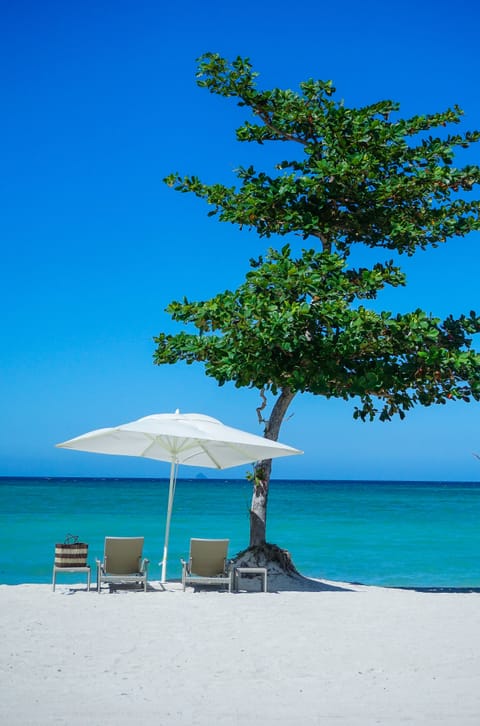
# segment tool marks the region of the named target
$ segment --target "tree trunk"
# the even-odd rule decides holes
[[[266,540],[266,525],[269,484],[271,473],[272,459],[257,462],[254,473],[253,491],[250,515],[250,547],[264,544]],[[295,395],[289,388],[283,388],[275,403],[271,415],[265,427],[264,437],[277,442],[281,425],[288,408]]]

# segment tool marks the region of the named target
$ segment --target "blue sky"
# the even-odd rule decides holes
[[[197,174],[206,181],[233,181],[232,169],[253,159],[261,168],[262,150],[236,143],[233,130],[246,116],[232,101],[216,98],[195,85],[196,57],[207,51],[251,57],[263,87],[294,87],[309,77],[332,79],[346,105],[361,105],[387,98],[400,102],[402,115],[435,112],[457,103],[464,109],[463,130],[480,128],[477,38],[480,11],[475,2],[406,2],[392,6],[376,0],[359,3],[304,2],[184,3],[136,2],[20,2],[3,6],[0,33],[1,112],[0,119],[1,194],[0,237],[2,245],[0,367],[0,475],[167,476],[168,465],[129,458],[95,456],[55,449],[53,444],[94,428],[113,425],[156,412],[203,412],[255,433],[261,433],[256,418],[257,393],[228,386],[220,388],[197,367],[152,366],[153,335],[174,328],[164,309],[173,298],[203,299],[243,281],[249,258],[265,251],[265,241],[208,217],[204,203],[166,188],[161,179],[172,171]],[[414,411],[403,422],[364,424],[352,421],[352,404],[304,396],[294,402],[279,439],[304,450],[304,456],[274,462],[274,477],[364,479],[480,480],[480,463],[471,453],[480,450],[480,404],[460,404]],[[410,285],[385,297],[386,309],[423,308],[440,316],[478,309],[479,234],[405,260]],[[458,161],[479,163],[476,148]],[[231,476],[244,476],[245,467],[229,472]],[[265,167],[275,157],[265,150]]]

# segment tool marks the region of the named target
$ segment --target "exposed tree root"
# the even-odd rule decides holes
[[[266,567],[269,574],[283,574],[291,576],[300,575],[294,564],[288,551],[274,544],[268,543],[264,543],[246,549],[237,554],[232,561],[233,565],[239,567]]]

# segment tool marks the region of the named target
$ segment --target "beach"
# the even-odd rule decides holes
[[[179,582],[152,582],[148,591],[88,591],[80,576],[76,585],[57,584],[55,593],[48,584],[0,585],[1,673],[0,722],[12,726],[64,724],[99,726],[141,723],[206,726],[214,723],[223,726],[314,724],[352,726],[379,724],[453,725],[478,724],[480,717],[480,651],[480,600],[477,592],[427,592],[356,585],[316,580],[298,581],[270,578],[268,594],[256,591],[229,592],[188,588],[184,593]]]
[[[268,540],[289,551],[298,570],[309,577],[387,587],[480,587],[478,556],[480,549],[480,483],[275,480],[270,483],[268,523]],[[145,479],[0,478],[0,551],[16,555],[0,559],[0,584],[49,583],[56,543],[62,543],[68,533],[79,535],[79,541],[88,543],[89,564],[103,556],[105,536],[144,536],[144,554],[150,561],[149,578],[156,581],[161,575],[159,563],[163,554],[165,514],[167,509],[168,480]],[[181,577],[180,559],[188,556],[190,537],[230,539],[229,558],[248,547],[251,485],[247,480],[179,479],[176,489],[169,548],[167,579]]]

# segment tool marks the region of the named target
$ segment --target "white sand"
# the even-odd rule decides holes
[[[83,584],[72,587],[60,584],[54,594],[48,585],[0,586],[0,723],[6,726],[51,725],[61,724],[91,726],[134,724],[197,726],[274,726],[316,725],[371,726],[377,724],[452,725],[480,724],[480,595],[476,593],[428,593],[356,586],[313,592],[281,590],[267,593],[182,592],[179,583],[169,583],[163,593],[156,582],[150,592],[87,593]]]

